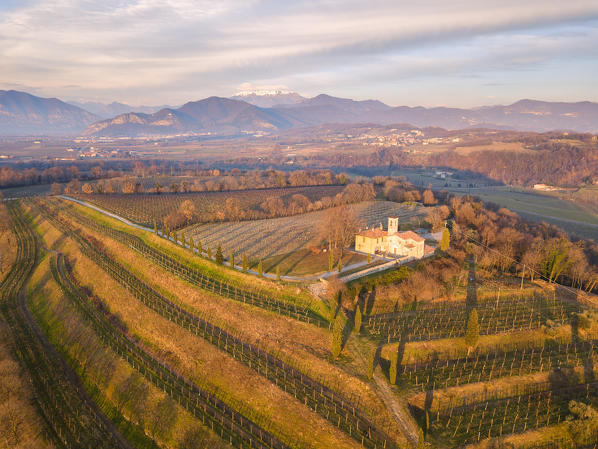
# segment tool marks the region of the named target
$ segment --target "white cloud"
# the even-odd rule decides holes
[[[0,14],[0,38],[1,82],[37,86],[48,95],[113,99],[142,103],[176,103],[210,94],[231,95],[239,84],[248,80],[258,85],[304,85],[303,80],[330,92],[356,82],[368,90],[368,79],[387,80],[393,77],[417,76],[446,65],[450,73],[496,70],[529,66],[596,44],[596,24],[589,20],[598,18],[598,5],[595,1],[571,0],[486,1],[460,0],[453,1],[423,0],[418,2],[331,0],[316,3],[304,1],[294,2],[231,0],[214,1],[172,0],[38,0]],[[548,36],[545,29],[577,27],[568,34]],[[459,53],[446,49],[451,45],[457,46]]]

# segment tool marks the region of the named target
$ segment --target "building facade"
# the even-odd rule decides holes
[[[382,227],[374,229],[367,229],[356,234],[355,241],[355,247],[356,251],[372,254],[382,254],[420,258],[424,256],[425,252],[424,238],[412,231],[406,231],[400,232],[398,229],[398,217],[389,217],[388,222],[388,228],[385,232]]]

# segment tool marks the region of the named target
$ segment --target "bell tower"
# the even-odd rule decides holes
[[[398,222],[398,217],[389,217],[388,220],[388,234],[391,235],[398,232],[399,227]]]

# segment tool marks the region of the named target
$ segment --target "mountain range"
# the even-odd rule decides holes
[[[4,91],[0,90],[0,135],[63,135],[78,134],[89,125],[97,121],[100,117],[76,106],[68,104],[56,98],[42,98],[14,90]]]
[[[540,132],[558,130],[598,133],[598,103],[586,102],[569,103],[522,100],[507,106],[499,105],[468,109],[441,107],[430,108],[401,106],[392,107],[376,100],[355,101],[322,94],[312,98],[305,98],[296,93],[276,92],[263,94],[243,93],[231,98],[211,97],[198,101],[189,102],[178,108],[163,108],[157,111],[128,111],[128,106],[121,103],[113,103],[104,110],[94,109],[98,114],[93,114],[80,107],[65,103],[57,99],[46,99],[15,91],[0,91],[0,134],[74,134],[88,136],[123,137],[213,134],[230,136],[247,134],[274,133],[292,128],[313,126],[328,123],[350,124],[367,123],[386,125],[398,123],[407,123],[419,127],[435,126],[447,129],[462,129],[476,127]],[[99,116],[120,110],[125,112],[103,120]]]
[[[105,104],[100,102],[78,102],[72,101],[68,103],[90,112],[104,119],[131,112],[139,112],[149,114],[156,112],[162,109],[171,107],[166,105],[160,106],[133,106],[118,102],[113,102],[109,104]]]

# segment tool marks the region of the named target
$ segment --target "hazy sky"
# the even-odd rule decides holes
[[[471,106],[512,102],[522,98],[571,101],[584,100],[598,101],[598,0],[461,0],[365,1],[343,0],[300,1],[218,0],[0,0],[0,89],[14,89],[69,100],[121,101],[136,105],[178,104],[212,95],[231,96],[241,87],[284,88],[309,96],[322,93],[359,99],[376,98],[390,104]]]

